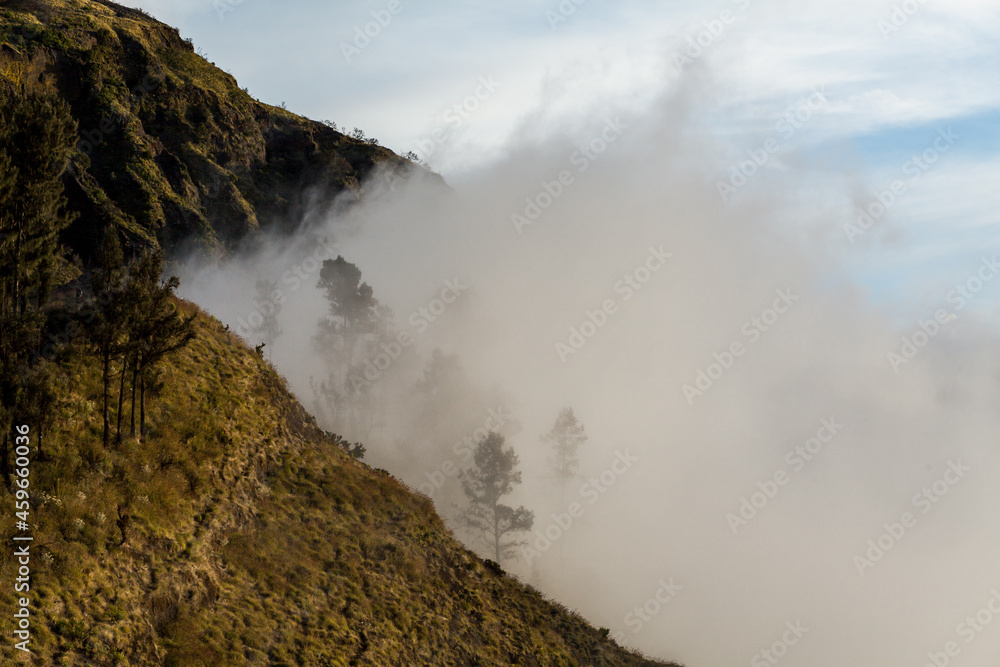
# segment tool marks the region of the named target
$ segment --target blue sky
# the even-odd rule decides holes
[[[804,207],[829,198],[847,211],[845,182],[859,201],[890,185],[908,159],[932,143],[939,128],[951,127],[962,139],[893,206],[884,229],[844,251],[845,270],[870,288],[873,301],[918,301],[963,271],[977,255],[993,251],[1000,236],[997,188],[1000,140],[1000,4],[983,0],[831,3],[815,1],[629,2],[526,0],[517,2],[400,0],[389,21],[390,0],[355,0],[336,4],[314,0],[134,0],[130,3],[173,25],[263,101],[349,128],[356,126],[398,152],[416,149],[435,128],[448,128],[447,138],[426,160],[452,182],[502,154],[526,118],[537,118],[541,107],[555,127],[572,113],[551,100],[573,98],[583,106],[609,100],[642,112],[663,89],[684,83],[675,58],[700,36],[708,44],[696,61],[709,91],[697,102],[699,131],[713,135],[721,169],[775,133],[775,122],[823,84],[829,101],[783,145],[774,168],[796,174]],[[457,128],[449,128],[447,111],[472,96],[484,77],[500,84]],[[365,47],[345,56],[344,46],[381,15],[384,23]]]

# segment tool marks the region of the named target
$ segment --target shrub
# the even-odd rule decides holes
[[[499,576],[504,576],[505,573],[501,566],[496,562],[487,558],[484,563],[487,569]]]
[[[106,622],[113,623],[123,620],[125,617],[125,612],[119,607],[115,605],[112,605],[105,610],[103,617]]]
[[[83,641],[87,638],[89,634],[85,625],[82,621],[64,620],[60,620],[55,623],[54,629],[57,634],[71,641]]]

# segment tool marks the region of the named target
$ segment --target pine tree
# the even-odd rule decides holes
[[[0,429],[3,433],[0,467],[6,483],[10,484],[10,447],[13,442],[15,424],[28,419],[35,401],[49,398],[48,376],[37,354],[41,340],[42,318],[41,309],[51,293],[54,272],[61,258],[57,234],[73,219],[66,212],[61,178],[75,143],[76,129],[66,105],[54,98],[22,91],[16,94],[7,88],[0,88],[0,187],[0,264],[4,269],[0,274]]]
[[[52,422],[54,410],[58,397],[54,385],[51,366],[50,362],[41,362],[32,369],[25,382],[25,389],[21,417],[24,422],[32,425],[36,441],[37,458],[45,458],[44,444],[46,431]]]
[[[527,543],[517,538],[517,534],[530,530],[534,522],[534,514],[522,506],[515,509],[501,502],[521,481],[521,472],[517,470],[519,459],[511,447],[505,446],[505,438],[497,432],[492,431],[477,443],[474,453],[474,466],[462,472],[460,478],[469,503],[465,516],[466,521],[471,527],[480,531],[487,546],[493,553],[495,562],[502,564],[503,560],[517,555],[517,548]]]
[[[7,172],[0,180],[0,262],[9,272],[2,284],[0,309],[12,308],[16,314],[24,313],[30,303],[38,309],[48,298],[59,256],[58,235],[74,218],[66,210],[66,200],[60,178],[66,168],[76,140],[76,126],[64,102],[52,97],[31,93],[15,94],[8,92],[0,95],[5,112],[0,125],[0,172]]]
[[[553,427],[549,433],[542,436],[542,441],[550,445],[553,449],[553,455],[550,462],[555,478],[561,487],[575,477],[579,466],[579,448],[588,438],[583,427],[577,419],[572,408],[568,407],[561,410]]]
[[[361,271],[356,265],[346,261],[341,255],[334,260],[323,261],[318,287],[323,290],[328,303],[329,315],[321,321],[316,343],[321,350],[332,350],[338,348],[342,351],[342,361],[347,368],[352,362],[358,338],[364,334],[375,333],[379,324],[382,307],[374,297],[373,288],[361,280]]]
[[[32,353],[40,345],[41,319],[39,313],[32,311],[18,315],[8,311],[0,313],[0,402],[3,438],[0,453],[0,471],[8,488],[11,483],[11,448],[15,436],[14,429],[17,423],[23,423],[28,416],[26,403],[31,397],[31,380],[38,370],[31,365]]]
[[[117,230],[109,227],[105,232],[97,254],[96,265],[91,272],[94,300],[85,328],[86,334],[94,352],[100,361],[102,372],[102,395],[103,443],[106,448],[110,440],[110,393],[113,365],[126,349],[129,312],[125,304],[126,279],[127,275],[124,257]]]
[[[334,260],[327,260],[322,264],[318,288],[323,290],[328,304],[328,315],[319,322],[319,330],[312,343],[328,365],[329,375],[324,381],[313,383],[320,410],[328,416],[329,425],[351,437],[367,439],[378,424],[378,402],[373,395],[372,381],[365,377],[373,358],[378,355],[380,344],[390,339],[391,311],[376,299],[371,286],[362,281],[360,268],[339,256]]]
[[[134,348],[132,394],[132,434],[135,435],[135,399],[138,392],[139,414],[139,436],[144,439],[146,415],[145,405],[146,391],[159,385],[159,365],[166,356],[181,349],[194,339],[194,315],[185,318],[178,314],[174,300],[174,293],[179,285],[179,280],[175,275],[161,281],[163,255],[161,250],[147,250],[138,259],[130,276],[127,298],[135,314],[129,336]]]
[[[409,425],[408,431],[421,436],[426,440],[447,440],[450,434],[442,432],[443,428],[449,428],[456,420],[456,414],[474,413],[479,406],[486,404],[486,399],[480,395],[466,374],[457,354],[448,354],[439,349],[435,349],[423,372],[422,378],[415,383],[412,404],[414,411],[413,423]],[[476,425],[464,425],[461,430],[466,433],[475,430]]]
[[[576,477],[579,466],[579,448],[588,438],[583,427],[579,422],[572,408],[566,407],[561,410],[550,432],[540,437],[542,441],[552,447],[552,455],[549,459],[549,464],[559,492],[561,508],[565,508],[566,485]],[[562,559],[563,549],[561,545],[557,550]]]
[[[255,287],[256,293],[255,304],[261,313],[262,317],[261,323],[251,329],[266,349],[270,350],[276,340],[283,332],[278,319],[282,308],[282,304],[275,295],[280,294],[277,281],[273,280],[262,279],[256,281]]]

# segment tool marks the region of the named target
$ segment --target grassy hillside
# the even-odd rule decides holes
[[[80,144],[65,179],[71,207],[81,215],[65,235],[66,244],[86,259],[107,222],[120,227],[132,248],[160,243],[169,251],[186,242],[222,252],[261,226],[298,223],[307,209],[307,196],[324,205],[341,193],[359,194],[362,180],[379,164],[407,172],[413,165],[386,149],[275,107],[257,102],[228,74],[202,58],[176,30],[139,11],[101,0],[3,0],[0,4],[0,85],[47,91],[66,100],[78,125]]]
[[[595,665],[655,665],[618,647],[579,617],[490,567],[453,539],[427,498],[347,455],[316,426],[273,369],[213,318],[199,314],[196,341],[170,360],[150,409],[151,434],[145,444],[132,439],[106,450],[101,444],[100,373],[96,360],[72,346],[55,362],[59,397],[41,454],[32,463],[33,514],[33,664],[60,665]],[[0,523],[6,545],[15,533],[11,493],[0,489]],[[0,581],[13,582],[17,567],[8,548],[0,555]],[[2,664],[28,662],[7,638],[0,649]],[[0,586],[0,608],[12,610],[15,602],[11,585]],[[13,620],[7,612],[0,626],[10,639]],[[194,305],[178,302],[183,312],[195,312]]]
[[[179,310],[196,314],[196,340],[168,359],[147,402],[148,437],[103,444],[102,375],[99,360],[86,351],[72,324],[90,283],[86,278],[63,286],[46,310],[43,340],[67,343],[32,371],[52,370],[56,399],[33,429],[31,472],[31,658],[13,647],[16,576],[14,495],[0,482],[0,594],[1,664],[233,666],[240,665],[504,665],[655,665],[618,647],[601,631],[475,556],[452,537],[427,498],[343,452],[338,439],[321,431],[268,363],[214,319],[179,301]],[[340,193],[360,194],[362,180],[381,165],[395,174],[415,167],[390,151],[255,100],[171,28],[138,11],[100,0],[0,0],[0,87],[46,92],[65,100],[78,126],[79,143],[62,181],[77,219],[63,234],[64,243],[86,261],[60,274],[63,284],[83,270],[106,226],[120,229],[130,250],[160,245],[169,251],[192,244],[223,253],[264,225],[300,222],[307,199],[327,204]]]

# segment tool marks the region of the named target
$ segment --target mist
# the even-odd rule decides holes
[[[339,431],[317,404],[314,387],[326,372],[311,343],[327,304],[316,286],[322,261],[340,255],[358,266],[377,299],[393,310],[394,334],[407,333],[410,343],[382,359],[370,382],[380,416],[372,429],[342,435],[366,442],[366,460],[429,495],[465,544],[482,552],[483,546],[457,522],[462,493],[454,470],[468,465],[467,444],[495,425],[518,451],[524,478],[512,501],[536,512],[528,550],[503,567],[648,655],[695,665],[985,665],[1000,653],[1000,626],[988,604],[1000,588],[996,559],[1000,544],[997,430],[999,364],[996,325],[983,305],[997,284],[992,254],[970,254],[938,283],[916,286],[907,298],[887,305],[851,276],[852,266],[900,234],[898,211],[891,209],[853,237],[850,228],[881,184],[860,183],[847,150],[837,177],[809,167],[810,156],[796,152],[794,135],[770,152],[779,118],[770,118],[754,141],[736,152],[721,147],[710,120],[717,93],[711,74],[696,66],[679,77],[667,77],[651,103],[609,96],[574,105],[574,78],[554,79],[492,160],[450,175],[447,188],[435,178],[378,173],[359,202],[310,212],[294,237],[263,236],[222,262],[190,256],[177,264],[182,296],[196,302],[254,344],[255,281],[278,281],[282,334],[264,352],[326,429]],[[560,492],[547,473],[549,452],[539,440],[564,406],[572,407],[590,437],[581,450],[580,478]],[[457,359],[434,398],[418,389],[436,349]],[[718,185],[762,149],[770,158],[724,198]],[[808,108],[812,117],[836,112],[808,85],[788,113]]]

